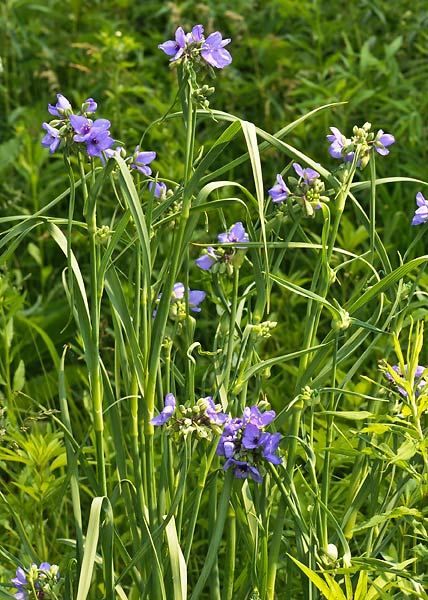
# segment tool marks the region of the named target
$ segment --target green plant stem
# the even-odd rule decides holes
[[[197,600],[200,596],[216,559],[223,532],[225,522],[227,517],[229,502],[233,480],[233,471],[229,469],[226,473],[224,480],[223,488],[218,505],[217,518],[212,533],[209,546],[204,565],[202,569],[198,580],[191,595],[190,600]]]
[[[229,321],[229,326],[227,348],[226,363],[224,371],[224,386],[226,395],[228,392],[233,356],[234,345],[235,325],[238,299],[239,277],[239,268],[235,267],[233,274],[233,287]]]

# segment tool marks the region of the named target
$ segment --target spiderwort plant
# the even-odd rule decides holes
[[[200,24],[187,33],[179,26],[173,38],[158,46],[177,69],[184,127],[183,176],[168,189],[152,172],[156,152],[137,145],[131,154],[110,135],[111,122],[95,116],[98,102],[89,97],[77,112],[61,93],[47,111],[55,118],[44,125],[43,145],[53,154],[63,149],[70,171],[70,208],[66,238],[54,219],[46,218],[50,232],[67,258],[66,290],[77,323],[87,369],[92,412],[89,439],[95,438],[95,460],[86,458],[80,439],[71,448],[70,464],[84,463],[85,485],[95,497],[92,508],[106,511],[106,519],[90,520],[92,534],[102,527],[102,587],[108,600],[113,600],[125,580],[131,597],[147,598],[186,597],[187,564],[192,598],[200,598],[208,578],[215,597],[249,597],[253,593],[267,600],[278,597],[277,572],[289,583],[283,549],[284,537],[307,571],[325,566],[348,568],[350,555],[330,492],[333,482],[336,421],[354,366],[347,371],[346,355],[390,327],[382,296],[404,272],[391,272],[380,240],[378,256],[338,248],[341,237],[346,238],[342,217],[356,171],[369,163],[374,174],[375,155],[386,156],[395,138],[366,124],[347,138],[334,126],[324,155],[345,163],[332,172],[299,151],[230,115],[210,112],[205,101],[212,88],[199,83],[205,71],[221,70],[231,64],[227,40],[218,31],[206,36]],[[237,185],[260,209],[254,214],[251,202],[221,196],[232,181],[215,182],[216,202],[209,203],[213,165],[226,144],[244,130],[253,171],[256,193]],[[388,371],[403,403],[411,407],[414,430],[422,441],[424,432],[419,412],[424,401],[425,376],[416,360],[399,360],[400,368]],[[284,350],[272,331],[278,322],[265,320],[266,280],[287,292],[273,308],[288,326],[292,318],[302,321],[301,336],[289,335],[293,345]],[[280,173],[264,199],[258,134],[294,161]],[[195,160],[196,120],[213,116],[232,122],[211,147]],[[199,217],[206,209],[211,244],[193,264],[190,259],[191,243],[200,240]],[[241,536],[254,563],[238,578],[234,572],[234,556]],[[31,579],[44,579],[42,564],[35,575],[20,569],[14,581],[19,599],[27,596]],[[284,275],[283,255],[294,243],[291,264],[310,264],[311,276]],[[88,267],[77,247],[71,248],[75,223],[87,233]],[[276,398],[281,415],[255,400],[265,398],[265,386],[274,391],[281,386]],[[219,548],[225,528],[231,557],[221,570]],[[107,528],[113,521],[120,537],[120,552],[108,544]],[[344,258],[362,270],[354,289]],[[346,317],[337,328],[323,317],[326,309]],[[194,539],[199,519],[208,525],[207,539]],[[85,223],[75,220],[73,212],[82,195]],[[381,297],[374,315],[364,316],[365,301],[375,303]],[[76,530],[83,523],[73,487]],[[275,354],[266,359],[260,351],[267,340]],[[359,535],[347,511],[348,536]],[[322,437],[323,451],[315,457],[314,439]],[[107,188],[114,194],[114,209],[108,213]],[[169,217],[169,200],[177,203],[173,223]],[[80,180],[75,184],[72,168],[78,160]],[[339,282],[345,308],[336,307]],[[363,548],[370,559],[374,541],[369,539]],[[119,554],[119,570],[130,557],[123,573],[116,572],[115,556]],[[351,497],[357,505],[362,495],[359,488]],[[63,407],[67,408],[68,392],[63,385]],[[73,437],[72,428],[63,415],[65,430]],[[117,506],[127,515],[115,521]],[[225,571],[225,595],[218,579]],[[347,452],[356,457],[357,449],[350,443]],[[229,223],[219,234],[218,222]],[[399,385],[408,376],[411,387]],[[287,433],[267,430],[274,425]],[[78,597],[86,597],[83,582]],[[315,597],[310,583],[307,597]],[[237,522],[243,535],[235,536]],[[379,273],[389,272],[385,283]],[[106,449],[114,448],[106,461]],[[218,218],[211,218],[218,205]],[[374,177],[369,192],[374,195]],[[422,210],[424,197],[417,198]],[[332,529],[337,545],[331,543]]]

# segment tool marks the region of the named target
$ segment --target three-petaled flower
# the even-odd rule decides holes
[[[428,222],[428,200],[426,200],[421,192],[418,192],[416,196],[416,202],[418,207],[416,210],[411,224],[415,226]]]

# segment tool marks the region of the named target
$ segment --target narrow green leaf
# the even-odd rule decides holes
[[[174,600],[185,600],[187,597],[187,569],[183,554],[179,543],[174,516],[169,521],[166,527],[166,533],[169,551],[174,593]]]

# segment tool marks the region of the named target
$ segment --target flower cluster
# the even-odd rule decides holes
[[[231,64],[232,58],[230,54],[224,47],[230,43],[231,39],[222,39],[221,32],[215,32],[205,38],[203,34],[204,30],[203,26],[199,24],[193,27],[191,33],[185,33],[182,27],[178,27],[175,33],[175,39],[166,41],[157,47],[170,57],[170,62],[190,61],[199,62],[201,58],[212,67],[221,69]]]
[[[229,418],[227,414],[221,412],[221,407],[215,404],[211,396],[207,396],[198,400],[195,406],[187,408],[181,404],[179,408],[180,414],[168,425],[171,431],[180,433],[185,436],[194,432],[201,439],[211,439],[213,434],[221,434],[221,427]],[[164,407],[160,414],[151,419],[150,423],[155,426],[163,425],[173,417],[176,409],[176,399],[172,393],[168,393],[165,398]]]
[[[54,590],[57,585],[60,578],[59,567],[56,565],[52,565],[46,562],[42,562],[38,567],[33,563],[27,572],[19,566],[16,570],[16,577],[10,581],[19,590],[13,595],[17,600],[38,599],[52,599],[57,597]]]
[[[330,143],[329,152],[333,158],[340,159],[346,162],[352,162],[355,156],[355,152],[358,151],[358,165],[364,168],[369,161],[371,148],[374,148],[376,152],[383,156],[389,154],[388,147],[394,143],[395,139],[393,135],[384,133],[384,130],[379,130],[376,135],[371,130],[371,124],[367,122],[361,127],[354,126],[353,131],[353,137],[347,138],[335,127],[330,127],[332,134],[326,136]]]
[[[213,403],[212,396],[199,399],[195,407],[187,408],[180,405],[180,415],[173,420],[169,427],[173,431],[179,432],[185,435],[193,431],[201,438],[211,439],[213,432],[221,434],[216,451],[217,455],[227,458],[222,470],[233,468],[235,477],[240,478],[251,477],[256,483],[262,483],[260,468],[261,461],[267,461],[273,464],[282,464],[282,458],[276,454],[282,434],[265,432],[264,428],[272,422],[276,415],[274,410],[261,412],[257,405],[245,407],[242,418],[233,418],[229,415],[221,412],[221,407]],[[163,425],[172,418],[176,409],[176,401],[174,395],[170,393],[165,396],[164,407],[160,414],[151,420],[151,424],[157,426]]]
[[[303,208],[305,215],[310,216],[314,215],[314,210],[320,209],[322,201],[326,202],[329,199],[321,194],[325,191],[325,186],[320,178],[320,174],[315,170],[309,167],[303,168],[299,163],[295,162],[293,166],[295,172],[298,177],[289,177],[289,185],[292,191],[287,186],[281,174],[277,174],[276,183],[268,192],[273,202],[277,204],[284,202],[287,198],[295,200]]]
[[[428,222],[428,201],[426,200],[421,192],[418,192],[416,196],[416,202],[418,207],[416,210],[411,224],[415,226],[418,225],[423,224]]]
[[[282,459],[276,454],[281,436],[280,432],[273,434],[263,431],[264,427],[271,423],[275,417],[275,411],[271,410],[262,413],[257,406],[253,405],[244,409],[242,418],[230,418],[225,424],[216,452],[216,453],[227,458],[222,470],[233,467],[235,477],[240,478],[250,477],[257,483],[262,483],[262,476],[259,469],[260,461],[265,460],[273,464],[282,464]]]
[[[47,132],[41,143],[45,147],[49,148],[49,153],[54,153],[58,148],[62,140],[70,142],[85,143],[87,152],[90,157],[100,157],[104,151],[111,148],[116,141],[110,137],[110,121],[103,119],[97,119],[94,121],[88,116],[97,111],[97,104],[92,98],[88,98],[82,105],[80,114],[74,114],[71,104],[67,98],[61,94],[57,94],[57,102],[55,106],[48,104],[48,112],[56,118],[48,123],[43,123],[43,127]]]
[[[176,282],[173,287],[170,302],[170,317],[176,320],[181,320],[185,319],[186,315],[185,288],[182,282]],[[191,290],[188,287],[188,301],[189,309],[193,312],[201,312],[199,305],[205,298],[206,294],[204,291],[196,290]],[[157,302],[161,299],[162,294],[158,295]],[[157,310],[155,309],[152,316],[156,316]]]
[[[242,222],[237,222],[226,232],[220,233],[217,237],[218,241],[223,244],[240,244],[239,248],[235,249],[231,247],[225,249],[220,247],[215,249],[209,245],[195,262],[198,267],[203,270],[222,273],[226,271],[231,273],[233,269],[233,265],[238,259],[236,257],[239,250],[246,250],[242,243],[249,241],[249,237],[243,226]]]
[[[71,104],[67,98],[61,94],[57,94],[57,102],[55,106],[48,104],[48,112],[56,118],[48,123],[42,123],[46,133],[41,142],[42,146],[47,147],[52,155],[60,146],[61,142],[80,151],[81,151],[83,143],[87,154],[90,158],[99,157],[102,162],[117,155],[126,158],[126,150],[120,146],[112,148],[116,141],[111,137],[109,129],[112,123],[106,119],[92,119],[91,117],[98,107],[94,99],[88,98],[82,105],[79,114],[75,114]],[[151,176],[152,170],[148,165],[156,158],[156,152],[150,151],[144,152],[137,146],[134,151],[133,155],[126,159],[130,167],[147,176]]]

